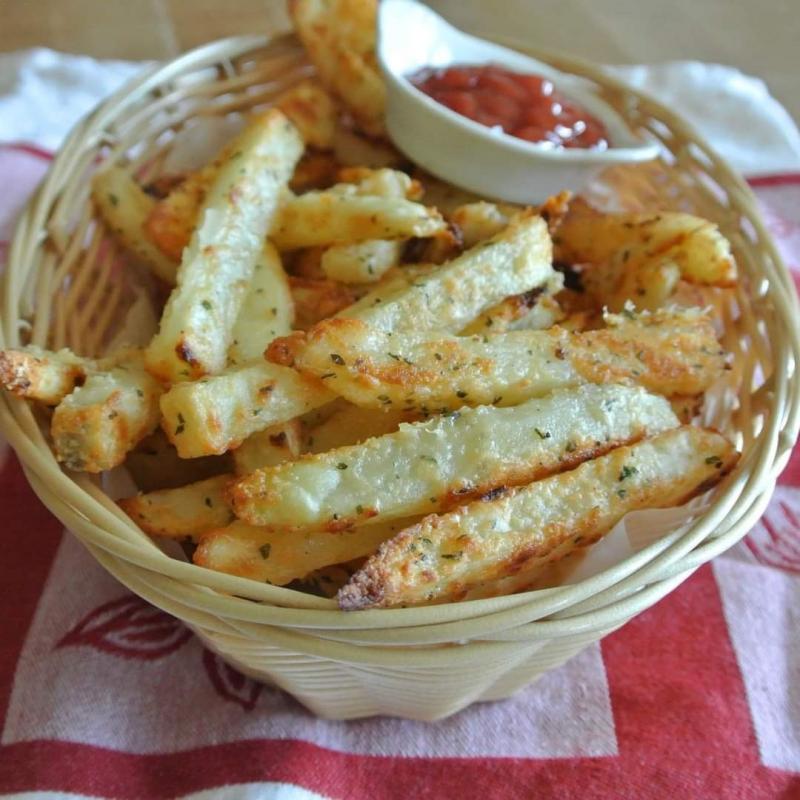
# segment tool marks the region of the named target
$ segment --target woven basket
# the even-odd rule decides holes
[[[715,493],[702,515],[619,564],[577,584],[485,600],[410,609],[340,613],[331,600],[209,571],[167,555],[120,511],[90,475],[65,473],[55,460],[46,437],[46,426],[29,404],[5,394],[0,401],[0,426],[20,457],[32,487],[47,506],[115,577],[137,594],[185,622],[211,648],[244,673],[284,689],[321,716],[343,719],[385,714],[427,720],[445,717],[473,702],[505,697],[613,630],[669,593],[697,568],[738,541],[759,518],[798,434],[798,306],[792,282],[760,220],[753,196],[739,177],[677,116],[583,62],[550,58],[559,68],[592,78],[630,125],[661,140],[665,154],[659,163],[610,171],[591,189],[594,199],[623,208],[691,210],[718,223],[733,245],[743,278],[738,295],[723,306],[724,346],[735,355],[738,405],[732,412],[731,429],[743,454],[739,467]],[[312,71],[293,36],[237,37],[201,47],[125,86],[75,127],[19,222],[3,282],[1,345],[7,347],[27,342],[94,355],[104,347],[145,276],[133,268],[119,269],[119,257],[95,216],[88,194],[91,173],[110,162],[130,163],[144,181],[157,177],[176,132],[201,117],[224,116],[262,104]]]

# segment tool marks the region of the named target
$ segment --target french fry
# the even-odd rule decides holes
[[[718,433],[685,426],[631,446],[622,447],[569,471],[515,490],[488,502],[476,502],[440,517],[432,515],[386,542],[337,595],[339,607],[348,610],[460,600],[470,589],[524,571],[528,573],[604,536],[627,513],[641,508],[677,506],[716,484],[736,463],[738,455],[728,441]]]
[[[511,408],[502,409],[483,406],[400,427],[398,432],[274,467],[262,469],[231,484],[227,492],[237,517],[251,524],[284,531],[345,530],[374,518],[391,519],[441,511],[492,492],[529,482],[568,468],[620,445],[678,425],[667,401],[638,388],[611,385],[582,387],[574,391],[564,391]]]
[[[388,240],[376,239],[348,245],[334,245],[326,249],[321,258],[321,267],[324,274],[330,279],[348,284],[364,284],[378,282],[389,269],[399,264],[405,244],[403,240]]]
[[[450,221],[456,225],[460,230],[465,247],[469,248],[484,240],[492,237],[505,228],[514,214],[520,210],[516,207],[510,207],[500,204],[480,201],[459,206],[449,216]]]
[[[401,423],[413,422],[419,420],[419,415],[412,412],[405,412],[398,410],[382,410],[366,409],[347,403],[322,422],[308,429],[304,437],[304,446],[310,453],[320,453],[337,448],[360,443],[372,438],[397,431]]]
[[[232,331],[232,341],[228,354],[229,362],[239,364],[262,357],[265,347],[276,337],[286,335],[292,328],[294,309],[289,283],[281,263],[280,255],[271,243],[265,242],[261,257],[255,262],[254,273]]]
[[[93,360],[81,358],[65,348],[54,353],[32,345],[20,350],[0,350],[0,386],[16,396],[39,401],[48,405],[56,405],[78,385],[84,381],[87,375],[97,369],[97,364]]]
[[[636,314],[627,309],[621,314],[604,314],[605,328],[585,331],[576,336],[579,345],[573,344],[572,362],[583,378],[594,383],[631,379],[652,391],[667,395],[697,395],[708,389],[722,374],[726,367],[726,354],[717,341],[713,322],[705,310],[690,309],[666,309]],[[606,358],[598,358],[597,354],[604,351],[608,354]],[[634,359],[641,362],[641,367],[634,367]]]
[[[226,155],[206,198],[201,215],[202,220],[184,254],[177,278],[177,284],[166,305],[158,332],[146,351],[146,366],[155,377],[171,382],[217,373],[224,368],[233,328],[278,202],[279,193],[286,184],[302,151],[302,142],[296,129],[281,112],[273,109],[253,121],[226,149]]]
[[[605,308],[615,312],[621,312],[630,302],[639,310],[655,310],[667,306],[676,290],[681,277],[681,270],[672,260],[657,260],[634,263],[628,263],[624,257],[614,256],[607,264],[597,265],[586,265],[580,274],[584,291],[591,296],[597,308]]]
[[[367,240],[433,236],[446,230],[446,223],[436,209],[403,199],[359,194],[355,188],[349,193],[333,187],[327,190],[308,192],[292,199],[281,207],[269,236],[280,251],[321,245],[350,244]]]
[[[277,585],[283,585],[304,577],[315,570],[333,564],[337,564],[370,554],[384,541],[391,538],[409,522],[407,521],[378,522],[350,531],[333,535],[327,532],[313,532],[301,534],[274,533],[239,522],[204,534],[193,556],[195,564],[231,574]]]
[[[461,334],[468,335],[487,332],[488,327],[496,334],[509,330],[532,329],[542,329],[553,326],[564,316],[558,304],[552,296],[563,288],[563,276],[556,281],[552,281],[547,291],[536,289],[507,297],[475,319]],[[481,201],[458,206],[448,217],[460,233],[464,246],[473,247],[480,242],[495,235],[505,227],[519,208],[508,204],[498,204]],[[571,194],[566,191],[547,199],[538,210],[541,217],[546,220],[551,235],[556,231],[569,206]]]
[[[353,318],[360,318],[369,316],[379,306],[393,300],[413,287],[438,269],[440,265],[432,264],[412,264],[390,269],[376,284],[370,287],[347,286],[343,288],[350,292],[353,300],[349,307],[343,307],[332,316]]]
[[[451,210],[447,215],[449,220],[459,230],[461,239],[466,247],[473,247],[481,241],[493,237],[507,226],[513,217],[522,210],[520,206],[506,203],[494,203],[483,201],[476,201],[463,204]],[[555,234],[568,212],[572,199],[572,194],[566,190],[549,197],[537,208],[537,212],[547,223],[551,235]]]
[[[302,451],[303,435],[303,427],[299,419],[295,419],[281,425],[276,426],[254,433],[237,448],[232,453],[236,474],[240,476],[246,475],[261,468],[276,465],[297,458]]]
[[[402,240],[375,239],[351,244],[332,245],[323,252],[321,259],[321,271],[330,279],[350,284],[376,283],[388,270],[399,264],[405,244]],[[339,180],[357,185],[358,194],[417,200],[423,195],[422,186],[406,174],[397,170],[350,167],[339,171]]]
[[[447,230],[434,237],[422,239],[411,239],[407,241],[402,254],[402,260],[414,264],[424,264],[441,265],[458,257],[464,250],[459,231],[449,224]]]
[[[228,475],[221,475],[178,488],[166,489],[138,495],[118,501],[120,506],[146,533],[176,539],[192,538],[196,541],[200,534],[208,530],[225,526],[233,520],[233,513],[225,499],[223,490],[232,477]]]
[[[309,79],[301,82],[282,93],[275,101],[275,105],[289,118],[299,131],[304,141],[308,146],[322,150],[328,150],[332,148],[338,113],[336,106],[331,96],[317,81]]]
[[[319,381],[303,377],[293,370],[261,361],[232,368],[220,374],[197,381],[174,384],[161,398],[162,427],[182,458],[190,458],[223,453],[238,446],[252,434],[278,423],[285,422],[335,398]]]
[[[304,330],[309,328],[321,320],[333,315],[352,305],[358,298],[359,294],[358,290],[330,280],[309,279],[300,277],[290,276],[288,280],[295,310],[295,328]]]
[[[51,432],[57,459],[70,469],[95,473],[110,469],[122,463],[128,452],[157,427],[159,419],[158,403],[162,388],[145,370],[138,359],[131,358],[104,372],[88,376],[84,384],[65,397],[55,409],[52,419]]]
[[[424,193],[423,185],[417,180],[413,179],[406,173],[400,170],[387,168],[372,168],[361,166],[359,167],[342,167],[337,174],[337,180],[346,185],[336,187],[339,191],[345,191],[348,185],[354,185],[358,194],[377,197],[406,199],[415,201],[420,200]]]
[[[352,114],[360,128],[370,135],[379,136],[384,133],[385,86],[378,70],[375,54],[377,0],[335,0],[329,3],[322,0],[289,0],[288,6],[290,17],[310,59],[316,68],[320,81],[340,99]]]
[[[235,518],[224,494],[225,487],[235,476],[228,474],[220,474],[188,484],[144,493],[118,501],[120,506],[148,534],[180,539],[191,538],[196,541],[202,532],[227,525]],[[299,421],[295,420],[285,425],[257,433],[246,440],[232,455],[237,474],[246,474],[262,467],[277,464],[300,455],[301,427]],[[195,464],[197,460],[193,459],[178,466]]]
[[[127,171],[119,167],[111,167],[103,170],[95,175],[92,182],[92,198],[107,227],[126,249],[132,253],[158,277],[169,284],[174,283],[177,267],[175,260],[170,258],[144,234],[146,223],[157,203],[138,185]]]
[[[174,284],[184,250],[189,244],[197,223],[198,215],[206,199],[210,187],[218,172],[221,159],[219,156],[215,161],[200,170],[192,173],[170,191],[168,195],[153,205],[145,221],[144,228],[146,235],[145,241],[150,240],[172,263],[172,274],[168,277],[165,269],[165,278],[170,284]]]
[[[557,327],[543,331],[517,331],[505,334],[457,337],[436,332],[385,331],[357,319],[333,319],[320,322],[310,331],[275,340],[266,351],[269,361],[294,368],[307,376],[325,379],[325,385],[354,404],[367,408],[395,408],[426,413],[456,409],[463,405],[513,405],[553,390],[588,383],[634,382],[662,395],[697,395],[709,387],[722,373],[726,361],[709,318],[697,309],[634,315],[606,315],[608,328],[572,334]]]
[[[409,285],[387,293],[386,287],[380,287],[360,300],[357,308],[340,312],[340,316],[356,316],[383,330],[445,330],[455,332],[461,330],[482,312],[509,296],[548,285],[559,279],[551,266],[551,245],[544,220],[531,213],[522,213],[495,237],[465,252],[455,259],[418,277]]]
[[[584,202],[574,201],[558,230],[556,259],[570,263],[606,264],[615,256],[630,266],[650,261],[661,263],[673,261],[685,280],[702,284],[728,286],[735,284],[737,276],[736,266],[727,241],[712,222],[685,213],[661,212],[650,214],[601,214]]]
[[[476,335],[486,333],[500,333],[515,330],[544,330],[562,321],[566,316],[553,294],[558,291],[559,281],[553,280],[551,289],[545,290],[537,289],[509,297],[484,312],[474,320],[461,332],[461,336]]]

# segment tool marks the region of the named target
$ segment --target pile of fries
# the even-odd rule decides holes
[[[439,182],[403,159],[383,136],[383,88],[374,58],[374,0],[291,0],[290,11],[318,75],[289,89],[272,108],[253,116],[208,166],[144,187],[121,165],[97,173],[92,189],[97,212],[131,260],[146,265],[169,290],[158,331],[146,347],[116,350],[99,359],[30,347],[0,352],[0,382],[6,390],[48,409],[53,451],[67,469],[98,473],[125,464],[142,491],[119,504],[148,535],[182,540],[195,564],[231,574],[334,596],[343,610],[408,606],[490,596],[529,587],[547,564],[599,540],[630,510],[676,506],[715,485],[739,457],[724,435],[690,424],[709,389],[729,367],[710,312],[685,301],[734,286],[738,275],[728,244],[713,224],[684,213],[605,214],[564,193],[533,209],[486,202]]]

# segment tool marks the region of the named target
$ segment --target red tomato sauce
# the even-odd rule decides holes
[[[507,134],[532,142],[549,143],[555,147],[607,149],[608,145],[607,133],[603,124],[580,106],[557,91],[551,80],[538,75],[517,73],[495,65],[476,66],[460,65],[441,69],[425,68],[409,76],[409,81],[418,89],[455,112],[490,128],[498,127]]]

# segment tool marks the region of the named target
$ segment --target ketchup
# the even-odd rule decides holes
[[[517,73],[494,65],[476,66],[461,65],[440,69],[425,68],[408,77],[414,86],[440,103],[463,116],[491,128],[499,128],[505,133],[531,142],[548,143],[555,147],[604,149],[608,147],[607,133],[603,124],[580,106],[557,91],[550,80],[538,75]]]

